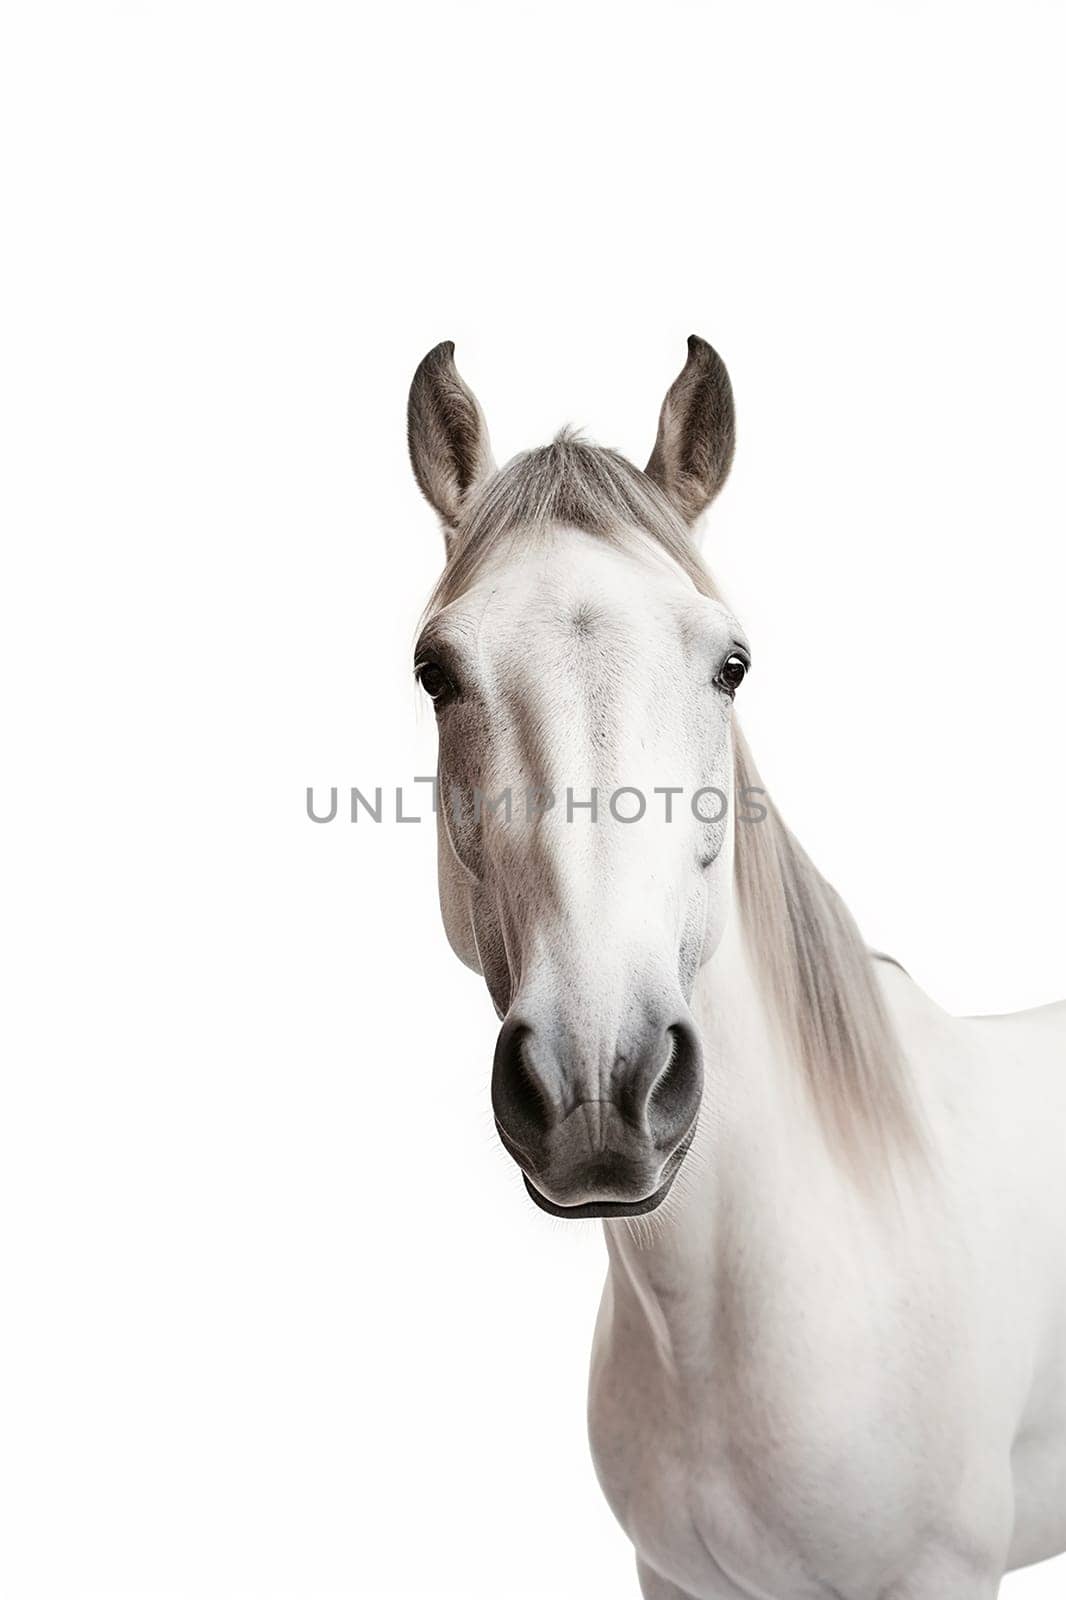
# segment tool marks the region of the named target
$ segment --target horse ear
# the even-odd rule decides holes
[[[460,376],[454,363],[454,343],[445,340],[428,353],[420,363],[413,378],[408,401],[408,441],[411,464],[421,490],[442,519],[447,543],[459,522],[468,495],[494,470],[487,428],[477,400]]]
[[[655,447],[645,469],[688,523],[693,524],[724,484],[733,460],[735,429],[732,388],[725,365],[715,350],[704,340],[692,334],[688,340],[688,357],[684,368],[669,389],[662,405]]]

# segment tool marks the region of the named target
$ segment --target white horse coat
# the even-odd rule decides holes
[[[698,339],[666,399],[647,472],[568,436],[495,471],[482,415],[443,344],[420,365],[408,416],[414,472],[445,524],[449,560],[418,643],[417,670],[437,709],[440,731],[440,885],[445,924],[456,953],[483,974],[503,1023],[492,1077],[497,1126],[536,1203],[558,1215],[603,1216],[609,1267],[595,1338],[590,1391],[590,1442],[603,1491],[634,1546],[645,1600],[991,1600],[1004,1570],[1066,1550],[1066,1003],[1008,1018],[954,1019],[941,1012],[897,965],[867,954],[848,915],[767,803],[745,808],[757,778],[733,719],[733,698],[749,664],[748,642],[699,563],[687,531],[726,478],[733,449],[732,395],[721,359]]]
[[[624,1222],[606,1222],[610,1268],[596,1334],[590,1397],[590,1432],[596,1466],[607,1497],[638,1550],[648,1597],[884,1597],[925,1600],[994,1596],[1003,1571],[1066,1549],[1066,1160],[1066,1004],[1004,1019],[958,1020],[943,1014],[898,967],[878,963],[885,998],[917,1084],[937,1170],[928,1184],[900,1197],[898,1215],[870,1212],[831,1166],[762,1015],[741,940],[728,938],[701,978],[697,999],[708,1063],[708,1094],[729,1113],[704,1120],[688,1161],[696,1168],[670,1217],[650,1243],[632,1236]]]

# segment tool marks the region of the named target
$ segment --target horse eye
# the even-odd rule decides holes
[[[440,666],[433,662],[426,662],[416,668],[416,675],[421,686],[430,697],[436,702],[440,701],[447,693],[451,686],[448,677]]]
[[[721,667],[716,682],[732,696],[743,681],[748,671],[748,661],[739,654],[734,653],[729,656]]]

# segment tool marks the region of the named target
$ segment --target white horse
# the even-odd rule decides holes
[[[666,398],[647,471],[566,434],[496,471],[481,411],[443,343],[422,361],[410,390],[409,435],[414,474],[445,525],[448,557],[418,641],[416,671],[439,717],[439,881],[446,932],[460,959],[483,974],[502,1023],[491,1082],[497,1128],[534,1201],[557,1216],[603,1216],[609,1268],[591,1359],[590,1438],[602,1489],[633,1544],[646,1600],[991,1600],[1004,1571],[1066,1550],[1066,1003],[1005,1018],[956,1019],[939,1010],[897,965],[867,952],[845,908],[764,799],[732,712],[750,657],[743,630],[719,598],[696,553],[689,528],[725,481],[733,450],[733,396],[721,358],[698,338]]]

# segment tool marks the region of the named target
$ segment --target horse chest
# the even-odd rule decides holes
[[[590,1390],[590,1440],[596,1469],[608,1502],[642,1558],[693,1597],[722,1600],[787,1593],[813,1600],[861,1591],[871,1565],[879,1565],[907,1533],[890,1508],[900,1505],[900,1484],[892,1482],[892,1451],[879,1455],[873,1417],[852,1416],[848,1426],[810,1400],[811,1386],[790,1373],[767,1373],[741,1386],[712,1362],[699,1374],[681,1369],[650,1341],[604,1337],[601,1329],[594,1356]],[[808,1400],[790,1403],[789,1389]]]

